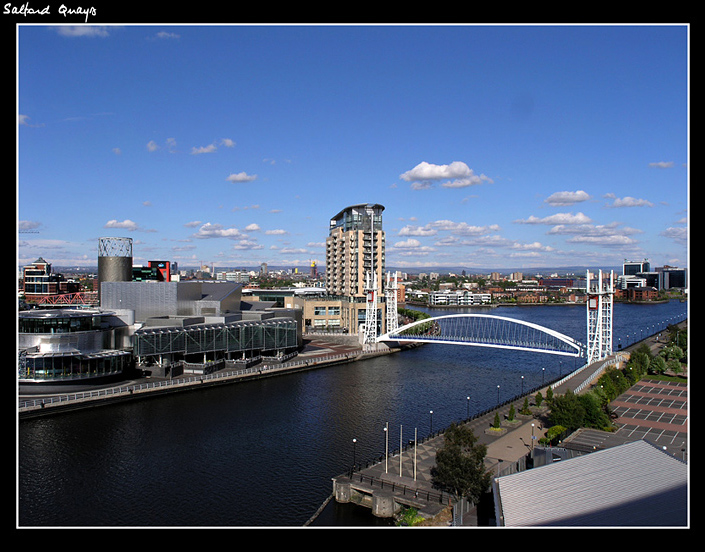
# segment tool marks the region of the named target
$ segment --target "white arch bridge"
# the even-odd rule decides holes
[[[548,328],[532,323],[508,317],[482,314],[455,314],[421,319],[397,328],[377,337],[377,341],[445,343],[450,344],[498,348],[527,351],[577,357],[583,356],[586,349],[585,345],[570,337]]]

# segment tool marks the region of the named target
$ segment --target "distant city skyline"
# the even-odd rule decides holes
[[[689,136],[689,27],[685,25],[305,25],[234,25],[20,26],[17,30],[17,175],[18,265],[29,264],[41,256],[55,266],[96,266],[99,236],[132,237],[135,264],[167,259],[182,266],[255,267],[264,264],[308,269],[312,260],[323,270],[329,220],[342,209],[357,203],[378,203],[385,206],[386,266],[417,273],[441,267],[463,267],[467,270],[584,266],[620,266],[624,260],[650,259],[652,266],[688,266]]]

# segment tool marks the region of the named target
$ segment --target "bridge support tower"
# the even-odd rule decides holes
[[[364,328],[364,337],[363,341],[365,345],[371,345],[377,342],[378,331],[377,322],[378,318],[377,299],[377,279],[376,272],[372,272],[372,276],[368,271],[366,283],[366,314]]]
[[[591,273],[587,272],[586,286],[587,294],[587,355],[586,362],[589,364],[603,359],[612,353],[612,328],[614,285],[613,272],[611,271],[608,279],[603,277],[602,271],[599,270],[596,279],[591,278]]]
[[[397,275],[395,271],[393,279],[390,273],[387,273],[387,283],[385,289],[386,315],[386,333],[398,330],[397,296],[398,287],[397,282]]]

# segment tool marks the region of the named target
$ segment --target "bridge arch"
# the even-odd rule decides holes
[[[584,345],[576,340],[557,331],[532,323],[508,317],[483,314],[465,314],[445,315],[417,320],[377,337],[377,342],[403,342],[440,343],[520,350],[576,357],[583,356]]]

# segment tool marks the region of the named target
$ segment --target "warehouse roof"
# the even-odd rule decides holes
[[[497,517],[501,526],[577,526],[608,527],[686,526],[688,518],[688,489],[687,464],[645,441],[641,440],[498,478],[493,481]]]

